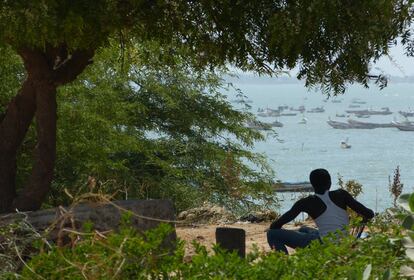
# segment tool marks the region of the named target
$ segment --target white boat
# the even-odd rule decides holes
[[[325,112],[325,108],[324,110],[323,106],[319,107],[316,107],[309,110],[306,112],[313,113],[321,113]]]
[[[348,144],[348,137],[345,141],[341,141],[340,146],[340,147],[344,149],[348,149],[352,147],[350,146],[352,145]]]
[[[275,120],[274,122],[270,123],[271,127],[283,127],[283,123],[279,122],[281,121]]]
[[[336,117],[343,118],[347,116],[344,114],[340,114],[336,113]]]
[[[414,110],[413,112],[410,108],[409,111],[398,111],[399,114],[405,117],[414,117]]]
[[[306,117],[302,117],[302,119],[297,123],[300,124],[306,124],[307,122],[307,118]]]

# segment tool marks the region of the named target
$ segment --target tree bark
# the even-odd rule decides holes
[[[35,90],[31,79],[28,77],[25,81],[19,93],[13,98],[9,104],[5,115],[0,125],[0,213],[8,212],[11,208],[13,200],[16,195],[15,185],[16,167],[16,156],[19,148],[25,136],[33,118],[36,106],[35,101]]]
[[[37,142],[34,152],[34,163],[31,175],[26,185],[15,200],[13,204],[13,209],[17,209],[20,211],[30,211],[39,209],[49,190],[53,177],[53,173],[56,154],[56,127],[57,115],[56,92],[56,85],[50,82],[43,81],[36,83],[36,120]]]
[[[23,59],[28,76],[20,91],[10,103],[5,115],[0,124],[0,213],[13,212],[16,208],[22,211],[39,209],[49,190],[51,185],[56,154],[56,91],[58,86],[74,81],[92,61],[94,50],[75,50],[69,55],[65,45],[57,47],[46,46],[45,50],[31,49],[21,49],[17,51]],[[29,181],[17,197],[15,184],[16,168],[16,155],[33,118],[36,111],[38,142],[34,152],[34,163]]]

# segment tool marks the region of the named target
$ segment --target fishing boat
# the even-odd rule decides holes
[[[387,115],[392,114],[392,110],[391,112],[388,107],[384,107],[380,109],[382,110],[366,110],[368,109],[362,110],[346,110],[347,113],[352,113],[360,115]]]
[[[412,110],[408,111],[398,111],[399,114],[405,117],[414,117],[414,111],[410,111]]]
[[[328,125],[329,125],[335,129],[351,129],[352,127],[349,123],[336,121],[330,120],[327,121]]]
[[[398,121],[394,118],[395,119],[391,122],[395,125],[414,125],[414,121],[410,121],[407,117],[402,121]]]
[[[280,116],[280,111],[278,109],[264,108],[266,109],[261,109],[259,113],[257,115],[261,117],[275,117]]]
[[[388,128],[396,126],[391,122],[389,123],[378,123],[364,122],[358,121],[351,119],[347,119],[348,123],[353,127],[351,128],[365,129],[384,128]]]
[[[325,108],[324,110],[323,106],[319,107],[313,108],[307,111],[307,112],[312,113],[321,113],[325,112]]]
[[[308,192],[315,191],[310,183],[311,182],[297,182],[293,183],[283,182],[277,182],[273,185],[274,187],[274,191],[277,192]]]
[[[397,128],[402,131],[414,131],[414,123],[413,121],[409,121],[406,117],[405,121],[401,122],[395,121],[392,122],[393,126]]]
[[[245,127],[257,130],[271,130],[272,125],[268,123],[258,122],[248,122],[245,126]]]
[[[298,111],[302,113],[307,109],[304,108],[306,107],[302,105],[302,106],[297,107],[299,108],[290,107],[290,110],[293,111]]]
[[[347,116],[344,114],[338,114],[337,112],[336,117],[341,118],[343,118]]]
[[[354,99],[353,98],[351,102],[354,104],[366,104],[366,102],[357,98]]]
[[[283,127],[284,126],[283,123],[279,122],[281,121],[275,120],[274,122],[270,123],[271,127]]]
[[[232,103],[242,104],[240,103],[253,103],[253,101],[248,99],[235,99],[230,101]]]
[[[341,148],[346,149],[350,149],[351,147],[350,143],[349,145],[348,142],[348,137],[345,141],[341,141],[340,146]]]
[[[354,115],[358,118],[370,118],[370,115],[365,115],[361,114],[363,115],[359,114]]]
[[[391,122],[392,123],[374,123],[357,121],[352,119],[348,119],[347,122],[341,122],[329,120],[327,122],[330,126],[336,129],[369,129],[382,128],[386,128],[395,127],[395,124]]]
[[[280,113],[280,116],[295,116],[298,114],[296,113]]]
[[[308,120],[306,117],[302,117],[302,119],[297,123],[300,124],[306,124]]]
[[[414,131],[414,125],[410,125],[398,124],[393,125],[399,129],[399,130],[404,131]]]

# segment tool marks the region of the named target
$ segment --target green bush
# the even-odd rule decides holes
[[[356,240],[351,237],[343,238],[340,243],[327,240],[322,243],[317,241],[307,248],[297,250],[294,255],[288,256],[277,252],[267,253],[253,252],[244,259],[239,258],[237,254],[225,252],[219,248],[214,248],[213,253],[209,253],[205,247],[196,244],[196,253],[188,264],[183,261],[184,252],[182,241],[177,243],[174,250],[169,249],[163,245],[163,240],[170,232],[171,228],[165,224],[142,235],[130,228],[125,227],[118,233],[112,233],[105,238],[92,232],[87,233],[83,239],[72,248],[55,248],[34,257],[22,271],[19,279],[377,279],[391,279],[396,277],[401,266],[407,262],[401,242],[390,242],[389,236],[379,233],[373,235],[367,240]]]
[[[148,231],[144,234],[140,234],[135,230],[130,227],[123,227],[119,233],[110,234],[106,237],[92,232],[86,234],[85,239],[72,248],[63,248],[55,247],[48,252],[42,253],[32,259],[20,276],[24,279],[69,279],[73,280],[78,279],[134,279],[165,278],[169,272],[173,271],[177,264],[181,262],[183,255],[183,247],[179,242],[175,250],[170,249],[162,242],[171,231],[171,227],[165,224],[161,224],[158,228]]]

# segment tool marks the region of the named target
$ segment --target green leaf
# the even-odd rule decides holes
[[[414,217],[411,215],[409,215],[405,217],[402,223],[402,225],[405,229],[412,230],[414,225]]]
[[[410,194],[405,194],[401,195],[398,199],[398,201],[397,201],[399,206],[408,211],[412,211],[411,210],[410,206],[408,202],[410,198]]]
[[[409,248],[404,252],[406,252],[406,256],[412,261],[414,261],[414,248]]]
[[[412,249],[414,249],[414,241],[409,237],[403,237],[402,240],[402,244],[403,244],[405,248]]]
[[[382,277],[383,280],[387,280],[391,279],[392,274],[390,270],[391,269],[387,269],[384,273]]]
[[[409,206],[411,211],[414,212],[414,193],[412,193],[409,198],[409,202],[408,200]]]
[[[407,201],[409,198],[411,194],[402,194],[398,199],[403,201]]]
[[[408,266],[404,265],[405,266],[401,266],[400,271],[400,275],[406,277],[413,277],[414,275],[414,269]]]
[[[363,273],[363,278],[361,279],[365,280],[368,280],[371,274],[372,269],[372,265],[370,264],[368,264],[365,269]]]

